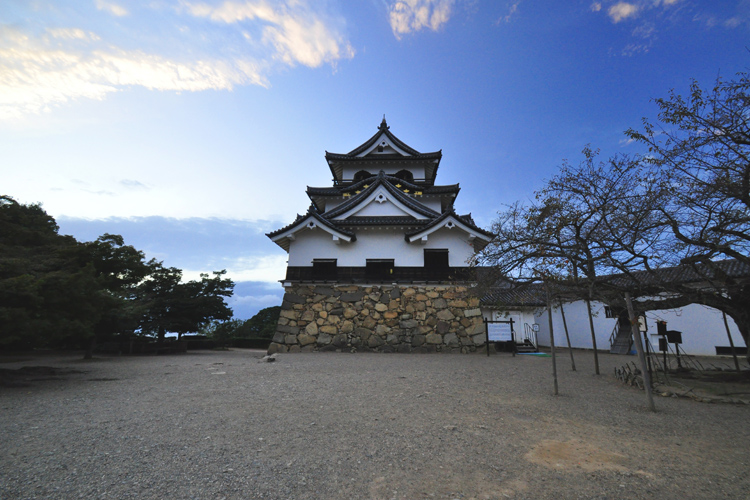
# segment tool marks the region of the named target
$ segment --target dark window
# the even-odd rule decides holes
[[[424,266],[427,279],[438,280],[446,279],[448,277],[449,267],[449,251],[446,249],[424,249]]]
[[[355,173],[353,181],[355,183],[357,183],[363,180],[374,176],[370,172],[363,170],[362,170]]]
[[[337,259],[313,259],[313,279],[318,280],[335,280],[337,277]]]
[[[424,267],[428,269],[449,269],[449,251],[446,249],[424,249]]]
[[[385,280],[392,279],[394,267],[394,259],[366,259],[366,278],[371,279]]]
[[[401,179],[407,182],[412,183],[414,182],[414,178],[412,173],[409,171],[404,169],[398,172],[393,176],[400,179]]]

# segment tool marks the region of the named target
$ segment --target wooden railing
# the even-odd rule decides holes
[[[287,268],[286,281],[302,282],[359,283],[402,283],[425,282],[435,283],[448,282],[462,282],[475,280],[475,273],[472,268],[464,267],[455,267],[439,269],[433,269],[421,267],[395,267],[386,274],[368,274],[366,267],[335,267],[335,273],[327,273],[323,274],[314,271],[313,267],[297,267],[291,266]]]

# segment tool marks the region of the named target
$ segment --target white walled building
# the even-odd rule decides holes
[[[730,354],[730,344],[721,311],[701,304],[691,304],[680,308],[648,311],[644,313],[648,337],[652,346],[658,350],[657,320],[667,322],[667,329],[681,332],[682,339],[681,350],[690,355],[705,355]],[[483,299],[483,316],[488,319],[502,319],[510,317],[519,322],[519,333],[528,335],[531,329],[536,329],[539,345],[550,346],[550,332],[544,292],[539,284],[520,290],[499,290]],[[572,348],[593,349],[593,343],[585,301],[580,300],[555,304],[552,313],[555,346],[566,347],[565,325],[566,323]],[[611,308],[600,302],[591,302],[597,350],[607,351],[611,349],[618,322],[625,333],[631,326],[626,316],[613,314]],[[734,345],[740,354],[746,352],[745,342],[731,317],[726,317]]]

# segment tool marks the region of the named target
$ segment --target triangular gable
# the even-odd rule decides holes
[[[410,216],[420,220],[425,220],[429,218],[403,203],[395,196],[383,185],[379,185],[367,196],[362,198],[359,203],[354,204],[346,211],[338,215],[333,219],[338,221],[347,219],[351,217],[394,216]]]
[[[491,235],[485,231],[471,226],[467,224],[453,213],[448,213],[426,227],[416,232],[406,235],[406,241],[410,243],[417,242],[426,243],[432,233],[445,229],[450,230],[458,230],[467,233],[469,242],[474,242],[475,249],[478,250],[485,247],[491,240]]]
[[[289,251],[290,242],[296,238],[296,234],[302,231],[319,229],[331,235],[333,240],[337,243],[356,241],[356,236],[352,233],[340,230],[327,221],[314,214],[308,213],[307,217],[302,217],[286,228],[266,235],[275,243],[282,247],[284,250]]]
[[[373,141],[371,145],[355,156],[359,157],[374,156],[385,154],[398,154],[402,156],[412,156],[406,150],[401,148],[396,141],[392,140],[389,134],[383,132]]]

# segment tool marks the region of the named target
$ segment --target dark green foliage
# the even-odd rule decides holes
[[[85,249],[72,237],[59,235],[57,223],[38,205],[21,205],[8,196],[0,196],[0,346],[27,345],[46,346],[56,344],[73,344],[93,335],[93,327],[99,319],[102,299],[94,267],[85,257]]]
[[[156,260],[146,261],[143,252],[124,244],[122,236],[105,234],[93,242],[80,243],[72,237],[59,235],[56,221],[38,205],[22,205],[7,196],[0,196],[0,348],[79,347],[86,345],[92,347],[95,340],[108,340],[126,335],[173,332],[180,334],[197,330],[211,321],[230,319],[233,313],[223,299],[232,295],[234,283],[224,276],[225,271],[203,274],[199,281],[182,282],[182,271],[175,268],[166,268]]]
[[[237,335],[240,337],[272,338],[275,332],[281,309],[281,306],[273,306],[261,310],[254,316],[245,322],[242,329],[242,335]]]
[[[216,321],[205,327],[202,331],[205,335],[217,340],[242,339],[250,339],[254,338],[271,339],[275,332],[281,309],[281,306],[273,306],[261,310],[256,315],[249,319],[244,321],[236,319],[222,322]]]
[[[175,268],[165,268],[159,263],[154,263],[149,278],[142,283],[141,289],[147,310],[142,320],[142,330],[156,334],[162,339],[165,332],[178,333],[178,337],[186,333],[198,331],[203,325],[216,320],[229,320],[232,316],[232,311],[223,300],[232,295],[234,284],[231,280],[223,277],[226,271],[213,272],[212,276],[201,274],[201,281],[181,282],[182,272]]]

